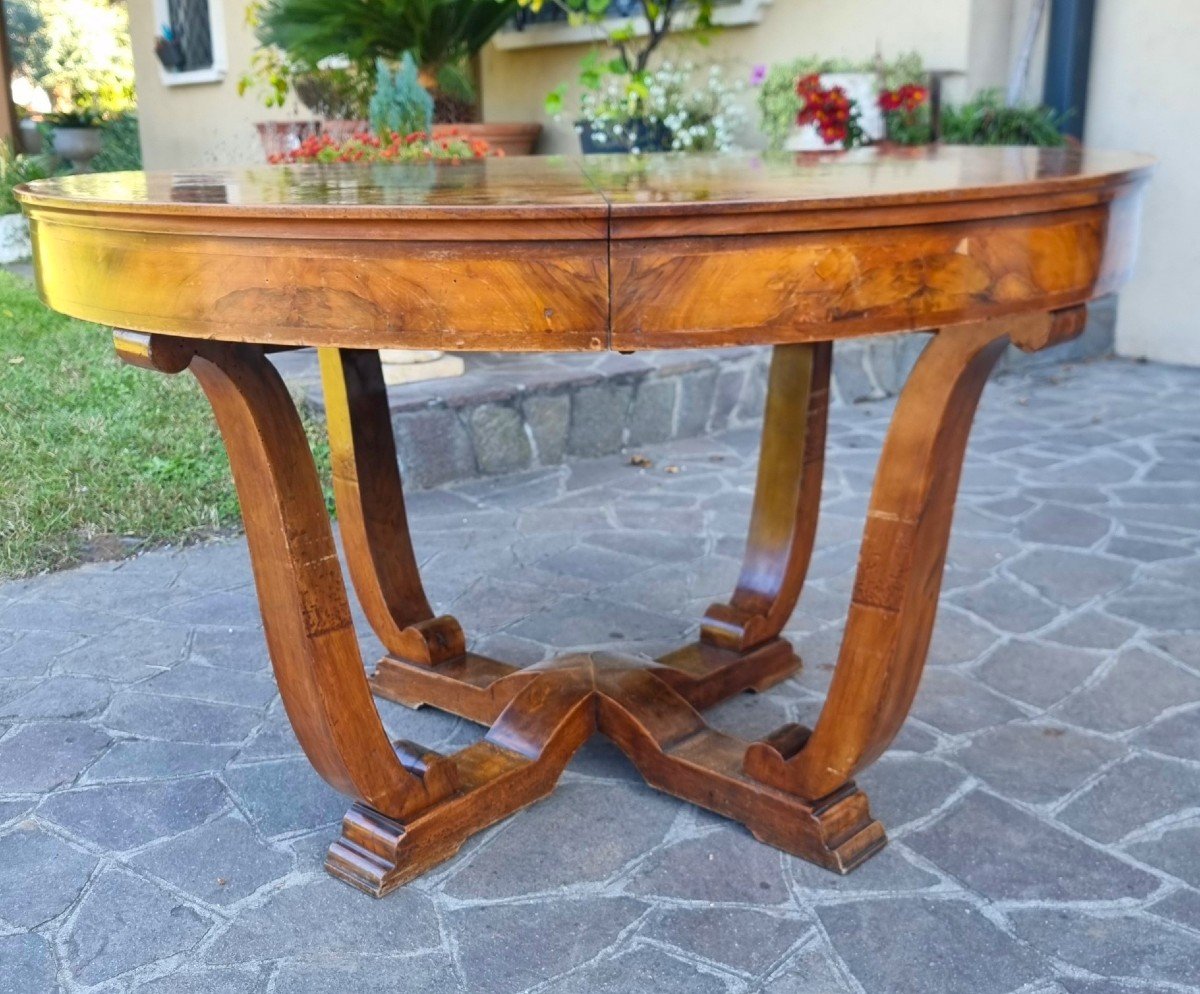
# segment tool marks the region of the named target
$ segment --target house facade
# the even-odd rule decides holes
[[[1200,225],[1200,193],[1188,170],[1200,121],[1200,66],[1189,47],[1200,34],[1200,5],[1193,0],[1157,0],[1151,5],[1121,0],[1096,0],[1084,138],[1091,144],[1139,149],[1158,155],[1163,164],[1147,196],[1142,255],[1135,278],[1123,295],[1116,344],[1121,353],[1166,361],[1200,364],[1200,338],[1190,327],[1189,275],[1200,268],[1200,241],[1188,234]],[[731,76],[748,76],[753,66],[810,54],[858,60],[917,50],[929,68],[947,73],[947,99],[960,99],[985,87],[1003,86],[1024,33],[1032,0],[730,0],[719,9],[723,28],[704,49],[681,47],[676,57],[720,63]],[[173,169],[261,162],[264,154],[254,126],[257,122],[310,116],[297,104],[268,110],[253,93],[238,96],[238,79],[248,70],[256,42],[246,20],[245,0],[127,0],[137,76],[142,143],[147,167]],[[504,30],[483,52],[479,64],[483,115],[489,121],[540,121],[544,126],[541,152],[569,153],[579,150],[570,120],[547,119],[542,104],[548,90],[574,80],[592,33],[562,25],[534,25],[522,31]],[[156,40],[175,25],[189,50],[179,71],[165,70],[155,52]],[[1039,100],[1042,94],[1047,41],[1044,25],[1026,80],[1026,99]],[[750,127],[742,138],[750,146],[762,141]]]

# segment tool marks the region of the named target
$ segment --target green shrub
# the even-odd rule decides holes
[[[1064,144],[1061,116],[1051,108],[1043,106],[1006,106],[998,90],[982,91],[975,99],[959,107],[947,107],[943,109],[941,121],[941,137],[943,142],[950,144],[985,145],[1022,145],[1056,147]]]
[[[19,213],[20,209],[13,194],[13,188],[19,184],[48,177],[54,174],[55,162],[52,157],[45,155],[31,155],[15,154],[7,142],[0,141],[0,215]]]
[[[433,97],[420,85],[417,66],[412,56],[406,52],[394,73],[384,59],[377,60],[376,86],[368,105],[369,118],[372,130],[382,136],[394,133],[406,135],[416,132],[430,133],[432,125],[434,106]]]
[[[133,114],[125,114],[111,118],[102,125],[103,135],[102,151],[93,161],[91,167],[93,172],[107,172],[137,170],[142,169],[142,158],[137,117]]]

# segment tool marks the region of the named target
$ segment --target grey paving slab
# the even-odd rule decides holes
[[[1043,721],[1031,722],[1016,721],[986,730],[973,738],[956,756],[957,762],[986,783],[994,791],[1013,799],[1031,804],[1049,804],[1080,788],[1103,767],[1124,756],[1127,750],[1122,743],[1077,729]]]
[[[241,817],[231,815],[215,820],[144,850],[130,860],[133,865],[209,904],[228,905],[248,896],[267,884],[282,877],[290,871],[292,863],[290,856],[263,843]]]
[[[759,844],[743,828],[649,790],[615,748],[596,741],[580,751],[557,794],[469,842],[455,860],[377,903],[324,875],[320,862],[347,805],[304,760],[272,684],[244,539],[162,551],[0,587],[0,990],[175,994],[405,989],[417,994],[676,991],[734,994],[1133,994],[1200,991],[1200,634],[1199,371],[1112,362],[999,379],[987,389],[973,441],[926,678],[895,750],[858,779],[894,841],[855,873],[841,878]],[[658,653],[694,636],[700,614],[737,582],[754,474],[755,427],[662,443],[667,397],[671,433],[707,405],[711,415],[762,394],[750,373],[736,388],[683,371],[665,394],[644,378],[629,397],[604,387],[580,399],[541,392],[521,409],[535,460],[555,463],[565,451],[608,451],[613,443],[606,413],[626,406],[651,466],[630,466],[632,450],[412,493],[410,503],[417,549],[436,608],[460,613],[476,651],[527,664],[579,646]],[[710,712],[715,726],[759,737],[785,721],[814,721],[837,659],[872,475],[892,403],[833,407],[823,516],[809,582],[788,630],[805,659],[804,671],[765,695],[737,698]],[[480,437],[451,438],[442,473],[483,457],[491,470],[527,460],[510,414],[490,409],[474,417]],[[456,717],[380,704],[389,733],[447,753],[479,738],[483,730]],[[365,663],[381,650],[364,631]]]
[[[390,951],[431,951],[441,943],[436,910],[431,899],[411,888],[398,893],[393,910],[383,915],[374,905],[358,900],[360,894],[322,874],[273,891],[261,902],[246,908],[208,947],[202,961],[212,964],[249,964],[292,960],[321,963],[339,959],[373,955]]]
[[[56,793],[47,798],[38,809],[39,816],[93,844],[115,850],[127,850],[161,838],[165,838],[200,824],[221,809],[228,800],[221,783],[211,776],[188,779],[106,784]]]
[[[846,994],[852,990],[844,975],[844,970],[837,967],[833,961],[835,955],[820,948],[818,942],[813,942],[759,989],[755,994]]]
[[[114,696],[104,718],[104,727],[133,736],[182,742],[217,744],[241,742],[262,720],[261,713],[255,709],[184,698],[168,697],[136,691],[122,691]]]
[[[305,759],[301,757],[232,767],[226,772],[225,779],[238,802],[258,829],[268,837],[340,821],[346,806],[339,795],[329,790]]]
[[[550,977],[561,975],[581,966],[617,944],[622,934],[648,912],[645,904],[627,897],[599,897],[588,900],[551,897],[535,904],[482,904],[451,910],[445,918],[452,935],[464,991],[486,994],[521,991]]]
[[[121,870],[106,870],[97,877],[66,927],[66,959],[71,976],[81,984],[96,984],[194,948],[211,926],[211,921],[167,892]]]
[[[661,994],[724,994],[728,989],[728,980],[712,968],[706,969],[695,962],[680,958],[658,948],[642,946],[610,958],[600,959],[553,983],[546,989],[549,994],[623,994],[631,990],[655,991]],[[498,991],[510,989],[500,986],[490,989]]]
[[[1066,900],[1115,901],[1128,898],[1145,898],[1159,888],[1156,877],[1123,861],[997,797],[976,790],[950,809],[936,822],[905,837],[907,845],[984,896],[997,901]]]
[[[406,994],[444,994],[458,989],[458,979],[450,956],[442,951],[430,954],[386,957],[350,957],[323,963],[301,962],[285,962],[274,975],[274,990],[288,994],[344,994],[352,990],[383,991],[402,991]]]
[[[1185,989],[1194,987],[1197,982],[1197,965],[1200,961],[1200,935],[1143,915],[1088,913],[1083,911],[1058,909],[1041,911],[1014,912],[1012,917],[1017,934],[1043,952],[1104,978],[1126,978],[1137,981],[1151,980],[1182,985]]]
[[[41,934],[25,933],[0,936],[0,963],[4,963],[4,969],[0,971],[0,991],[4,994],[27,994],[34,991],[53,991],[58,987],[56,979],[57,968],[50,942]]]
[[[1039,708],[1048,708],[1081,687],[1103,662],[1104,656],[1098,652],[1024,639],[1013,639],[1002,644],[989,654],[975,670],[974,675],[990,688],[1009,697]]]
[[[1069,802],[1059,813],[1059,818],[1066,824],[1099,841],[1114,842],[1134,832],[1200,806],[1200,783],[1194,764],[1142,754],[1135,754],[1106,772]]]
[[[90,763],[102,754],[110,739],[106,732],[90,725],[76,722],[53,721],[23,724],[0,740],[0,794],[44,792],[76,780]]]
[[[905,901],[885,899],[835,905],[820,909],[819,915],[833,945],[856,979],[868,990],[882,994],[907,994],[916,990],[928,994],[1008,994],[1048,974],[1048,967],[1035,952],[1011,937],[969,904],[953,900],[928,900]]]
[[[77,899],[97,864],[97,858],[81,851],[47,832],[28,820],[0,838],[0,864],[22,868],[23,879],[13,872],[0,877],[0,919],[14,927],[30,929],[40,926],[60,915]]]

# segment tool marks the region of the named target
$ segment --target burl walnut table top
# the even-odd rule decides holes
[[[83,318],[137,330],[286,344],[537,351],[656,348],[792,342],[841,335],[933,327],[1022,310],[1076,305],[1115,286],[1129,265],[1123,253],[1137,209],[1118,211],[1150,171],[1150,159],[1130,153],[1064,149],[937,147],[778,157],[754,155],[490,159],[453,166],[294,166],[170,173],[118,173],[64,177],[30,184],[20,195],[39,243],[42,295],[52,307]]]

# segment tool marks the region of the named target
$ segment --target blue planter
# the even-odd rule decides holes
[[[604,141],[593,140],[590,122],[579,120],[581,149],[584,154],[601,154],[628,153],[635,147],[641,152],[661,152],[670,150],[672,136],[669,130],[660,123],[651,123],[643,121],[634,121],[624,127],[623,134],[619,136],[607,135]]]

